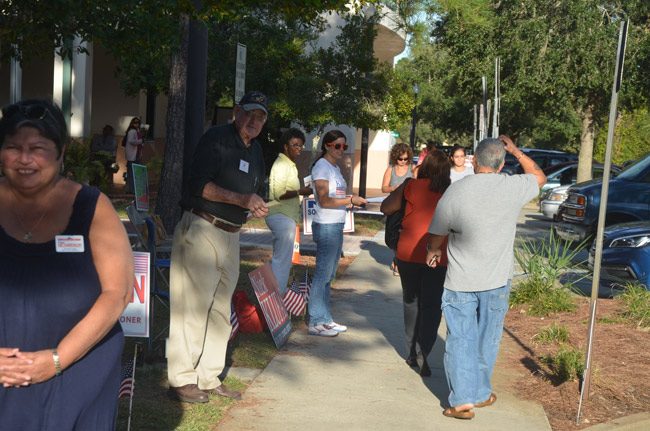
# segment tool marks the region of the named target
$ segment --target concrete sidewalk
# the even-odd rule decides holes
[[[506,383],[511,377],[497,364],[494,381],[498,400],[493,406],[476,410],[476,417],[469,422],[444,417],[442,413],[448,394],[442,363],[443,337],[439,338],[429,359],[434,375],[423,379],[405,364],[401,290],[399,277],[393,277],[388,267],[393,253],[383,245],[383,231],[374,238],[358,239],[359,254],[342,278],[336,281],[332,294],[332,310],[336,321],[349,326],[349,331],[331,339],[307,335],[305,324],[300,324],[293,333],[287,345],[245,391],[243,400],[234,404],[217,428],[224,431],[261,430],[267,431],[292,430],[410,430],[551,430],[541,405],[521,400],[506,391]],[[253,243],[259,247],[263,240],[259,236]],[[444,321],[439,334],[445,336]]]
[[[267,229],[253,228],[242,228],[240,235],[240,246],[243,248],[260,248],[273,249],[272,235],[271,231]],[[361,245],[369,241],[374,241],[376,240],[370,237],[357,236],[346,234],[345,233],[342,250],[344,256],[357,256],[361,251]],[[312,235],[303,235],[301,232],[300,241],[300,251],[301,255],[307,255],[311,256],[315,255],[316,247]],[[384,243],[383,231],[379,231],[376,241],[378,241],[383,245]]]

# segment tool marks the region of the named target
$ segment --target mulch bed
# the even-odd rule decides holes
[[[559,348],[558,343],[542,344],[533,340],[534,336],[553,323],[565,326],[569,332],[569,344],[586,354],[586,349],[589,315],[589,298],[577,298],[577,311],[570,313],[560,313],[545,318],[528,316],[525,306],[512,308],[507,315],[502,347],[502,364],[517,369],[521,377],[511,382],[512,390],[520,396],[542,404],[553,430],[576,430],[617,418],[650,410],[650,333],[620,319],[622,306],[618,300],[600,299],[597,308],[598,322],[595,329],[591,385],[588,399],[583,404],[580,425],[576,425],[579,397],[580,384],[577,380],[560,382],[547,364],[542,360],[542,356],[555,354]]]

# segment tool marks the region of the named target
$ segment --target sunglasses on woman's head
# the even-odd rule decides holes
[[[26,118],[32,120],[43,120],[49,112],[45,106],[40,105],[36,104],[32,105],[23,105],[13,104],[2,110],[3,118],[8,118],[12,117],[18,113],[20,113]]]
[[[333,145],[331,144],[326,144],[331,147],[333,146],[336,150],[340,150],[342,146],[344,151],[348,149],[348,144],[338,144],[338,143]]]

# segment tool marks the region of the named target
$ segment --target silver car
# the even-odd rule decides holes
[[[566,200],[568,188],[572,185],[564,185],[542,192],[539,202],[540,207],[540,211],[543,215],[556,221],[558,211],[560,204]]]

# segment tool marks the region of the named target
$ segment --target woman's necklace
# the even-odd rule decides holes
[[[25,232],[23,239],[24,242],[31,242],[33,236],[32,232],[38,227],[47,212],[47,210],[41,214],[41,215],[38,221],[33,225],[31,229],[26,228],[21,219],[19,217],[18,219],[21,226]]]
[[[23,236],[23,241],[28,243],[32,241],[33,237],[33,233],[41,223],[48,211],[47,205],[46,208],[41,215],[35,224],[31,228],[27,228],[23,222],[22,218],[15,213],[13,209],[11,211],[18,221],[22,228],[25,233]],[[47,192],[46,198],[48,198],[51,192],[56,188],[56,184],[58,183],[58,178],[52,187],[52,189]],[[18,198],[13,189],[11,189],[12,193],[18,202]],[[46,200],[46,204],[47,202],[50,200]]]

